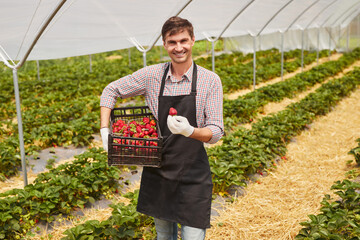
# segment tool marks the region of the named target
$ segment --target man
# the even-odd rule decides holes
[[[118,97],[125,98],[144,94],[148,106],[157,120],[164,139],[163,160],[161,168],[143,167],[137,211],[154,217],[158,240],[167,239],[177,239],[177,223],[181,224],[181,234],[183,240],[191,240],[204,239],[206,228],[210,228],[210,220],[212,189],[212,182],[210,168],[203,142],[214,144],[223,136],[222,98],[223,99],[221,80],[216,74],[193,63],[192,56],[192,48],[195,42],[192,24],[188,20],[177,17],[171,17],[164,24],[162,30],[163,45],[171,59],[171,63],[163,63],[146,67],[118,80],[111,83],[105,88],[101,97],[101,134],[103,141],[104,149],[107,149],[110,113],[115,104]],[[173,106],[177,111],[177,116],[169,116],[169,110]]]

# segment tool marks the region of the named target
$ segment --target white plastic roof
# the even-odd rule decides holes
[[[64,0],[65,2],[45,30],[29,55],[28,60],[51,59],[90,54],[133,47],[136,42],[145,48],[149,48],[154,44],[159,45],[163,43],[159,38],[162,25],[170,16],[177,15],[188,19],[193,23],[196,41],[209,36],[213,38],[266,34],[295,29],[337,27],[347,26],[360,12],[360,0],[191,0]],[[0,0],[0,55],[0,59],[21,60],[29,49],[42,25],[61,0]]]

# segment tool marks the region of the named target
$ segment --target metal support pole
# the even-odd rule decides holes
[[[320,34],[320,27],[318,28],[317,43],[317,66],[319,63],[319,48]]]
[[[89,67],[91,73],[92,71],[92,56],[90,53],[89,58]]]
[[[215,72],[215,50],[214,49],[215,41],[211,41],[212,47],[212,71]]]
[[[338,39],[337,42],[340,49],[341,47],[341,25],[339,25],[339,30],[337,31],[339,31],[338,35]]]
[[[284,42],[284,32],[282,32],[281,35],[281,80],[283,80],[283,74],[284,58],[284,52],[283,48]]]
[[[301,48],[301,72],[303,72],[304,56],[304,33],[305,29],[303,29],[302,32]]]
[[[346,52],[349,52],[349,43],[350,29],[350,23],[347,27],[347,37],[346,48]]]
[[[258,36],[259,40],[259,46],[258,50],[261,51],[262,50],[261,43],[261,35]]]
[[[14,88],[16,104],[17,117],[18,125],[19,138],[20,148],[21,161],[22,165],[22,169],[24,181],[24,187],[28,184],[26,167],[25,154],[24,142],[23,131],[22,118],[21,114],[20,97],[18,83],[18,73],[16,68],[13,68],[13,76]]]
[[[328,59],[330,62],[331,48],[331,32],[332,30],[330,26],[329,35],[329,46]]]
[[[131,48],[128,48],[128,54],[129,66],[131,66]]]
[[[40,70],[39,60],[36,60],[37,68],[37,77],[39,81],[40,79],[40,72],[39,68]]]
[[[255,90],[256,80],[256,36],[253,36],[253,90]]]
[[[160,46],[160,62],[162,60],[163,56],[163,48],[164,47]]]
[[[359,47],[360,45],[360,39],[359,41],[360,35],[360,16],[358,16],[358,20],[357,25],[358,29],[357,34],[357,43],[358,41],[357,47]]]
[[[146,66],[146,51],[144,51],[143,54],[143,64],[145,68]]]

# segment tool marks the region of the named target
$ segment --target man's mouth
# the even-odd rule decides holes
[[[175,52],[174,55],[178,57],[180,57],[184,56],[186,52],[184,51],[182,52]]]

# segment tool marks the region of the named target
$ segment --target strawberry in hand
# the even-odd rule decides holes
[[[177,110],[175,108],[171,107],[169,110],[169,115],[172,116],[176,116],[177,114]]]

